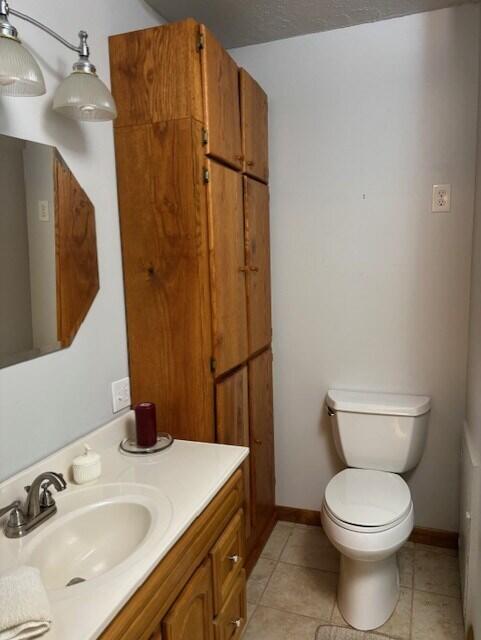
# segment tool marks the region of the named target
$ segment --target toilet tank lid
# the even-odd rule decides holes
[[[384,393],[342,390],[329,390],[327,394],[326,400],[328,407],[336,411],[343,411],[347,412],[388,415],[409,416],[413,417],[422,415],[428,412],[431,407],[431,401],[428,396],[412,395],[407,395]]]

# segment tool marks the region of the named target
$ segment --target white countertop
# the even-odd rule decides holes
[[[170,501],[171,513],[170,523],[156,523],[157,530],[151,535],[149,541],[136,551],[132,557],[113,571],[87,582],[64,589],[47,591],[52,608],[53,627],[44,637],[50,640],[90,640],[98,637],[162,559],[205,508],[247,456],[249,449],[242,447],[183,441],[177,441],[168,449],[151,457],[136,458],[122,454],[118,447],[120,440],[133,430],[133,412],[130,412],[0,484],[0,507],[24,495],[23,486],[30,483],[40,473],[47,470],[64,473],[66,479],[70,479],[67,490],[55,496],[59,513],[21,540],[8,540],[0,529],[0,572],[22,564],[22,555],[27,547],[51,525],[62,518],[62,505],[84,500],[93,491],[102,492],[115,482],[117,491],[131,492],[136,487],[166,503]],[[72,483],[70,468],[72,458],[82,453],[85,441],[102,456],[102,477],[93,484],[79,486]]]

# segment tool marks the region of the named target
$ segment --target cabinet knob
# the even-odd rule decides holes
[[[255,165],[255,162],[251,160],[248,160],[246,163],[247,166],[252,167]]]
[[[256,439],[254,439],[254,443],[260,445],[262,445],[262,440]]]
[[[250,266],[249,268],[251,272],[259,272],[259,267],[257,266]]]
[[[249,270],[249,266],[246,265],[246,266],[239,267],[239,271],[243,273],[247,273],[250,269]]]
[[[240,628],[242,623],[242,619],[240,618],[238,618],[231,621],[231,624],[237,628]]]
[[[232,564],[238,564],[241,559],[241,557],[239,555],[235,554],[234,555],[228,556],[228,559],[234,563]]]

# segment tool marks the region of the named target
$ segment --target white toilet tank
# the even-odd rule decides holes
[[[330,390],[327,395],[326,403],[330,414],[336,448],[340,456],[349,467],[377,470],[400,473],[410,470],[418,464],[425,446],[429,414],[431,405],[430,398],[426,396],[390,394],[337,390]]]

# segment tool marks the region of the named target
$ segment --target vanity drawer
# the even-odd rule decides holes
[[[215,613],[218,614],[222,608],[236,579],[237,579],[243,568],[245,557],[245,531],[244,514],[241,508],[231,521],[212,549],[211,552],[213,571],[214,597],[214,603]]]
[[[236,640],[240,638],[246,625],[246,581],[245,572],[243,569],[237,578],[231,591],[221,611],[214,622],[215,634],[215,640]]]

